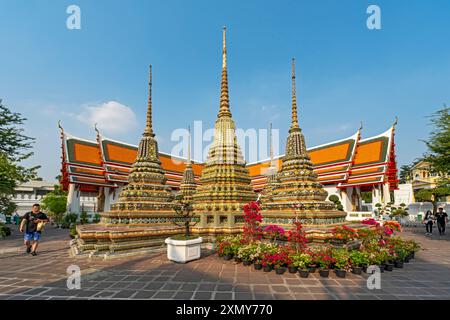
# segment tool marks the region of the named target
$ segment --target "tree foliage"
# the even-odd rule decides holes
[[[20,113],[14,113],[2,104],[2,100],[0,98],[0,212],[8,214],[15,210],[12,200],[17,184],[28,181],[36,177],[36,172],[39,167],[26,168],[19,163],[27,159],[34,154],[30,151],[34,139],[23,134],[23,124],[26,119],[22,117]]]
[[[450,196],[450,181],[444,178],[439,180],[437,186],[434,188],[427,189],[423,189],[419,191],[415,194],[416,201],[423,202],[428,202],[432,203],[433,207],[433,212],[436,213],[437,211],[437,206],[439,201],[444,201],[446,196]]]
[[[399,178],[400,182],[400,183],[404,184],[412,180],[412,165],[402,165],[400,168]]]
[[[444,108],[434,113],[431,117],[431,124],[435,127],[428,138],[425,142],[428,148],[428,151],[425,156],[424,160],[430,163],[432,172],[438,173],[442,176],[450,175],[450,107],[444,105]]]
[[[42,206],[43,210],[47,210],[49,215],[54,218],[55,222],[62,222],[65,211],[66,213],[67,203],[67,193],[61,189],[59,185],[55,185],[54,191],[48,193],[43,197],[42,202]]]

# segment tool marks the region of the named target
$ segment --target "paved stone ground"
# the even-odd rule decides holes
[[[82,258],[70,258],[68,254],[68,231],[54,229],[50,226],[45,232],[38,256],[34,257],[26,254],[21,246],[21,235],[16,230],[7,240],[0,240],[0,299],[187,299],[216,300],[239,299],[267,300],[272,299],[353,299],[357,300],[404,299],[450,299],[450,239],[448,235],[441,237],[437,235],[425,237],[422,229],[408,229],[402,234],[406,237],[417,239],[425,249],[403,268],[381,274],[381,290],[369,290],[366,286],[367,273],[361,276],[351,274],[345,279],[338,278],[332,273],[328,279],[320,278],[317,272],[305,280],[291,274],[277,275],[273,272],[265,273],[243,265],[224,261],[214,254],[184,265],[168,262],[164,253],[160,253],[130,258],[111,259],[107,260]],[[82,270],[81,290],[68,290],[66,286],[67,266],[77,264]]]

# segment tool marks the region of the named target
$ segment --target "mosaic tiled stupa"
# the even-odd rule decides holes
[[[182,202],[192,204],[193,200],[193,197],[196,192],[197,185],[195,182],[195,177],[194,172],[192,167],[191,154],[191,140],[190,131],[189,129],[188,152],[188,157],[185,169],[183,173],[183,177],[180,184],[180,194],[182,197]]]
[[[266,193],[263,197],[262,205],[263,209],[262,214],[264,218],[264,224],[269,224],[290,225],[296,220],[301,222],[307,226],[320,226],[327,227],[345,221],[346,212],[336,210],[335,206],[332,202],[326,201],[328,195],[321,184],[317,181],[317,175],[313,170],[313,165],[307,151],[304,137],[298,122],[297,110],[295,74],[295,61],[293,58],[292,63],[292,109],[291,124],[286,144],[285,155],[282,159],[282,165],[280,170],[277,174],[270,177],[271,183],[268,183]]]
[[[201,174],[200,183],[194,196],[194,207],[196,215],[200,216],[200,222],[196,228],[196,232],[212,234],[226,232],[239,232],[240,228],[236,224],[242,223],[242,208],[244,204],[256,199],[256,195],[252,189],[248,172],[245,166],[245,162],[237,142],[235,131],[235,125],[230,110],[227,69],[226,34],[226,30],[224,27],[223,34],[222,70],[220,107],[214,129],[214,139],[209,151],[207,160]]]
[[[165,237],[175,234],[180,233],[180,228],[171,223],[174,216],[173,203],[173,196],[167,183],[158,155],[158,146],[152,126],[152,74],[150,65],[149,95],[147,108],[146,125],[139,146],[136,159],[132,167],[128,179],[129,183],[121,191],[117,203],[113,204],[110,211],[101,213],[101,220],[99,224],[93,225],[82,225],[77,227],[78,238],[74,248],[76,254],[88,251],[96,253],[124,251],[143,250],[150,247],[162,245]]]

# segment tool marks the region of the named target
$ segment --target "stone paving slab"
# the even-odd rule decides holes
[[[410,263],[406,263],[404,268],[382,273],[380,290],[369,290],[366,285],[368,274],[358,275],[349,274],[345,279],[337,278],[332,272],[329,279],[321,278],[317,272],[304,279],[295,274],[277,275],[273,272],[267,273],[222,259],[213,254],[184,265],[169,262],[164,253],[155,253],[142,256],[112,259],[107,260],[69,257],[69,231],[49,227],[45,231],[38,255],[34,257],[26,254],[21,244],[21,235],[13,229],[13,235],[5,240],[0,240],[0,300],[109,299],[169,299],[192,300],[265,300],[281,299],[322,300],[421,300],[450,299],[450,239],[448,235],[441,237],[437,236],[425,237],[422,229],[407,229],[402,236],[416,239],[422,244],[423,248]],[[82,273],[80,290],[67,290],[67,267],[71,265],[78,265]]]

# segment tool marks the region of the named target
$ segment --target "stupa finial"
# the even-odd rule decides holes
[[[188,127],[188,150],[187,161],[187,165],[191,165],[192,164],[191,155],[191,135],[190,124]]]
[[[292,58],[292,114],[291,125],[291,129],[298,128],[299,128],[297,112],[296,92],[296,84],[295,65],[295,58]]]
[[[270,123],[269,128],[269,140],[270,156],[270,163],[272,167],[273,161],[273,151],[272,134],[272,123]]]
[[[150,65],[149,68],[149,86],[148,101],[147,110],[146,121],[146,125],[144,133],[149,135],[154,136],[152,125],[152,65]]]
[[[231,117],[229,102],[228,84],[227,73],[227,62],[226,39],[226,28],[224,25],[223,29],[223,33],[222,54],[222,70],[221,87],[220,108],[218,116],[219,118],[224,116]]]

